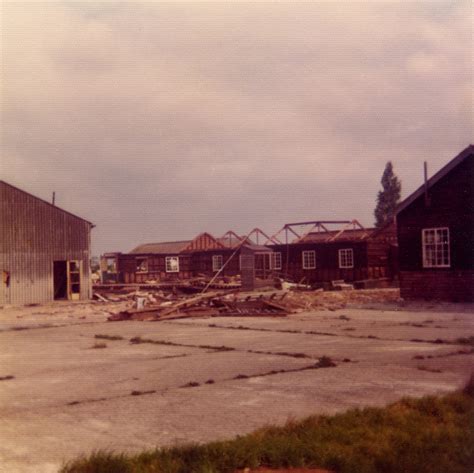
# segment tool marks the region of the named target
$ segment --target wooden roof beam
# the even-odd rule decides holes
[[[249,236],[255,234],[257,237],[256,244],[259,244],[258,240],[258,236],[261,235],[266,238],[265,242],[263,243],[265,244],[269,241],[275,243],[279,241],[274,239],[276,237],[269,237],[264,231],[257,227],[256,226],[249,234]]]

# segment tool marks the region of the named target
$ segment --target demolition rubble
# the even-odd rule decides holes
[[[399,298],[398,289],[351,290],[343,290],[325,291],[300,284],[288,284],[278,281],[275,287],[260,291],[242,292],[237,281],[217,281],[210,287],[202,281],[198,285],[195,281],[170,285],[163,284],[121,285],[94,285],[94,297],[97,302],[125,302],[127,308],[113,312],[107,319],[111,321],[135,320],[140,321],[157,321],[201,317],[283,317],[291,314],[314,310],[336,310],[344,307],[348,304],[359,304],[397,302]],[[195,293],[201,286],[200,293]]]

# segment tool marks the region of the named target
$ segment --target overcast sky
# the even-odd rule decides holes
[[[365,226],[372,226],[375,200],[384,166],[389,159],[402,182],[402,198],[422,184],[424,159],[428,161],[430,176],[474,140],[473,111],[473,5],[472,1],[326,2],[293,3],[190,2],[186,3],[132,2],[2,3],[2,136],[0,162],[1,179],[49,201],[54,189],[58,205],[94,223],[92,252],[129,251],[140,243],[191,238],[203,230],[219,236],[230,228],[244,234],[257,225],[271,234],[287,222],[318,219],[359,219]]]

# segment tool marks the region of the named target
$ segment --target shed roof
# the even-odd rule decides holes
[[[428,189],[429,189],[465,160],[470,157],[474,156],[474,146],[472,144],[468,146],[449,162],[440,170],[429,179],[426,184]],[[399,204],[397,208],[397,214],[401,212],[417,199],[424,194],[425,190],[425,184],[423,184],[414,192]]]
[[[143,244],[138,246],[129,252],[131,254],[146,254],[150,253],[155,254],[168,254],[179,253],[187,247],[193,240],[185,240],[183,241],[175,241],[167,242],[149,243]]]

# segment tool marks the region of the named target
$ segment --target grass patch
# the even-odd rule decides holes
[[[99,339],[103,339],[113,341],[119,340],[123,340],[124,338],[121,336],[117,336],[101,334],[96,334],[94,338]]]
[[[266,427],[248,435],[238,437],[234,440],[215,442],[202,445],[188,445],[156,449],[135,455],[115,454],[107,452],[97,452],[87,457],[80,458],[63,466],[60,473],[105,473],[109,472],[132,473],[231,473],[238,469],[266,466],[275,468],[282,467],[320,467],[334,470],[339,473],[471,473],[474,462],[474,379],[470,380],[464,392],[454,393],[441,398],[432,396],[419,399],[404,399],[385,408],[354,409],[335,416],[313,416],[300,421],[292,421],[281,427]]]

